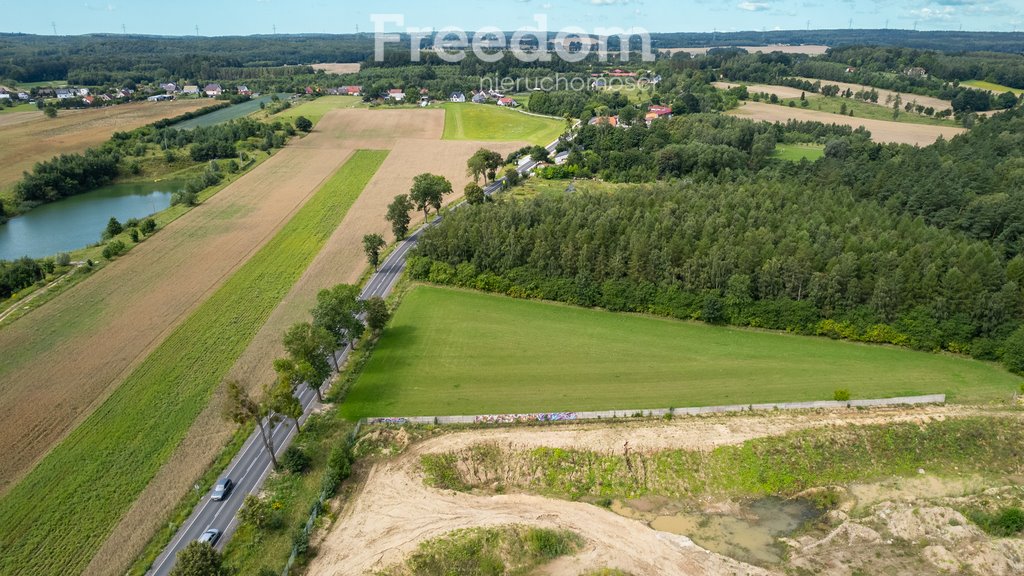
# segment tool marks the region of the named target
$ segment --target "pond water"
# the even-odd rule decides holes
[[[812,503],[802,500],[786,500],[775,498],[763,498],[742,506],[739,514],[706,514],[686,512],[676,512],[657,516],[649,523],[653,529],[686,536],[703,548],[755,565],[768,566],[781,563],[783,549],[777,538],[791,535],[806,522],[820,515],[820,511]],[[624,515],[636,515],[621,503],[616,503],[612,510]]]
[[[38,258],[79,249],[100,241],[102,232],[110,218],[114,217],[123,222],[130,218],[143,218],[169,207],[172,194],[183,188],[185,182],[181,180],[164,180],[157,182],[147,182],[112,185],[43,205],[0,225],[0,259],[10,260],[25,256]]]
[[[272,96],[269,95],[237,104],[192,119],[177,123],[173,127],[177,129],[188,130],[200,127],[211,126],[246,116],[260,109],[261,103],[269,106],[272,100]],[[278,95],[282,100],[286,100],[291,95],[285,94]]]

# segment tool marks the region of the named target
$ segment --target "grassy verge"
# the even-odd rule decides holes
[[[21,103],[12,107],[0,106],[0,114],[12,113],[21,112],[29,112],[36,111],[42,113],[35,104]]]
[[[442,105],[446,112],[443,138],[447,140],[514,141],[523,141],[538,145],[546,145],[557,139],[565,130],[565,121],[556,119],[528,115],[493,105],[448,103]]]
[[[81,262],[92,260],[94,264],[92,268],[67,269],[69,275],[60,282],[39,295],[35,296],[20,309],[0,320],[0,329],[49,301],[77,284],[96,271],[106,266],[110,262],[102,258],[103,244],[98,243],[81,249],[69,252],[72,261]],[[201,204],[245,174],[258,166],[272,155],[264,152],[254,151],[249,153],[251,160],[246,169],[234,174],[223,171],[224,179],[218,184],[208,188],[199,193],[197,201]],[[145,175],[150,179],[158,177],[166,179],[183,178],[200,173],[207,165],[203,163],[163,172],[155,169]],[[151,216],[157,223],[157,232],[193,208],[182,204],[170,207]],[[0,304],[0,313],[35,293],[40,288],[58,279],[58,274],[47,278],[44,282],[22,290]],[[123,242],[130,252],[138,243],[132,242],[127,231],[113,238]],[[118,183],[132,182],[130,179],[122,179]],[[142,236],[139,243],[146,241],[147,237]]]
[[[301,473],[279,471],[272,474],[265,483],[262,492],[262,498],[269,503],[270,513],[265,525],[258,528],[250,524],[242,524],[224,550],[226,563],[237,574],[257,574],[265,568],[279,572],[292,551],[294,529],[306,523],[311,507],[322,491],[324,475],[332,448],[343,444],[353,425],[339,417],[334,409],[310,417],[292,445],[310,457],[309,467]]]
[[[783,160],[797,162],[805,159],[812,162],[824,156],[824,146],[807,144],[777,144],[775,150],[774,157]]]
[[[710,452],[675,450],[647,452],[635,449],[614,455],[583,450],[540,448],[518,452],[496,444],[482,444],[459,452],[427,455],[422,458],[427,483],[438,487],[456,490],[487,489],[500,482],[527,491],[574,499],[635,498],[650,495],[684,499],[709,495],[739,498],[772,495],[788,497],[810,488],[918,475],[918,468],[943,477],[982,475],[1006,477],[1019,472],[1019,448],[1024,440],[1024,422],[1019,418],[974,417],[921,424],[905,423],[802,430],[781,436],[755,439],[736,446],[722,446]]]
[[[536,569],[556,558],[574,553],[582,547],[583,539],[571,531],[545,529],[520,525],[506,525],[497,527],[461,529],[421,543],[416,551],[404,562],[380,572],[380,576],[447,576],[456,574],[470,576],[496,575],[500,574],[519,575],[531,574]]]
[[[342,409],[348,417],[440,415],[673,407],[832,399],[835,389],[849,389],[856,399],[946,392],[951,401],[966,403],[1009,399],[1021,380],[995,365],[950,355],[923,353],[892,347],[856,344],[817,337],[725,327],[582,308],[430,286],[418,286],[406,295]]]
[[[80,571],[151,478],[173,452],[228,370],[272,311],[319,251],[385,158],[387,152],[359,151],[305,204],[285,226],[145,359],[115,392],[0,501],[0,543],[5,552],[0,561],[0,573],[63,574]]]

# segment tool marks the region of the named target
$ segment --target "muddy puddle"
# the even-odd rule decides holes
[[[691,511],[677,510],[670,504],[659,506],[653,510],[641,503],[616,501],[611,509],[621,515],[646,521],[653,529],[686,536],[703,548],[755,565],[768,566],[781,563],[784,547],[778,542],[778,538],[789,536],[808,521],[817,518],[822,513],[812,504],[803,500],[786,500],[775,498],[765,498],[740,505],[727,513],[696,513]]]

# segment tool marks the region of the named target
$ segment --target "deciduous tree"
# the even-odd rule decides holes
[[[230,572],[223,564],[222,556],[210,544],[193,541],[177,554],[174,568],[171,572],[171,576],[227,576]]]
[[[452,193],[452,185],[446,178],[434,174],[424,173],[415,177],[409,195],[417,210],[423,211],[425,218],[429,216],[429,211],[431,207],[439,212],[444,195]]]
[[[377,271],[379,266],[381,250],[386,246],[386,243],[381,235],[375,233],[364,235],[362,240],[364,251],[367,257],[368,263]]]
[[[393,233],[397,241],[404,239],[408,232],[408,229],[411,218],[409,213],[414,207],[408,195],[401,194],[396,196],[392,202],[387,206],[386,220],[391,223]]]
[[[235,381],[228,381],[227,386],[227,403],[225,407],[225,414],[227,418],[240,425],[255,424],[260,434],[261,439],[270,456],[274,466],[278,466],[272,435],[268,435],[267,431],[264,425],[264,418],[268,425],[272,426],[276,415],[272,413],[267,406],[256,401]]]

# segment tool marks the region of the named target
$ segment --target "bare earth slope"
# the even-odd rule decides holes
[[[282,151],[103,270],[45,306],[0,331],[0,350],[4,350],[4,361],[0,366],[0,404],[6,408],[0,427],[0,494],[108,395],[140,360],[239,266],[260,247],[349,155],[339,150],[327,135],[314,134]]]
[[[749,101],[729,113],[758,121],[785,122],[791,119],[802,121],[812,121],[851,126],[855,128],[863,126],[871,132],[872,140],[882,143],[897,143],[924,146],[934,143],[941,136],[947,140],[966,131],[962,128],[905,123],[850,117],[820,111],[787,107],[759,102]]]
[[[570,529],[581,534],[587,542],[582,553],[557,562],[545,573],[575,575],[601,567],[617,568],[639,576],[667,574],[687,575],[768,574],[765,570],[703,550],[687,538],[658,531],[594,505],[520,494],[489,496],[438,490],[425,486],[419,463],[421,454],[455,452],[486,441],[518,449],[545,447],[575,448],[608,452],[619,452],[626,442],[634,450],[681,449],[706,449],[809,427],[894,422],[920,422],[968,413],[964,408],[928,407],[916,409],[891,409],[867,411],[820,412],[778,415],[696,417],[657,422],[504,428],[451,433],[419,443],[400,456],[374,465],[322,542],[307,573],[320,575],[369,574],[403,559],[421,542],[459,528],[515,523]]]

